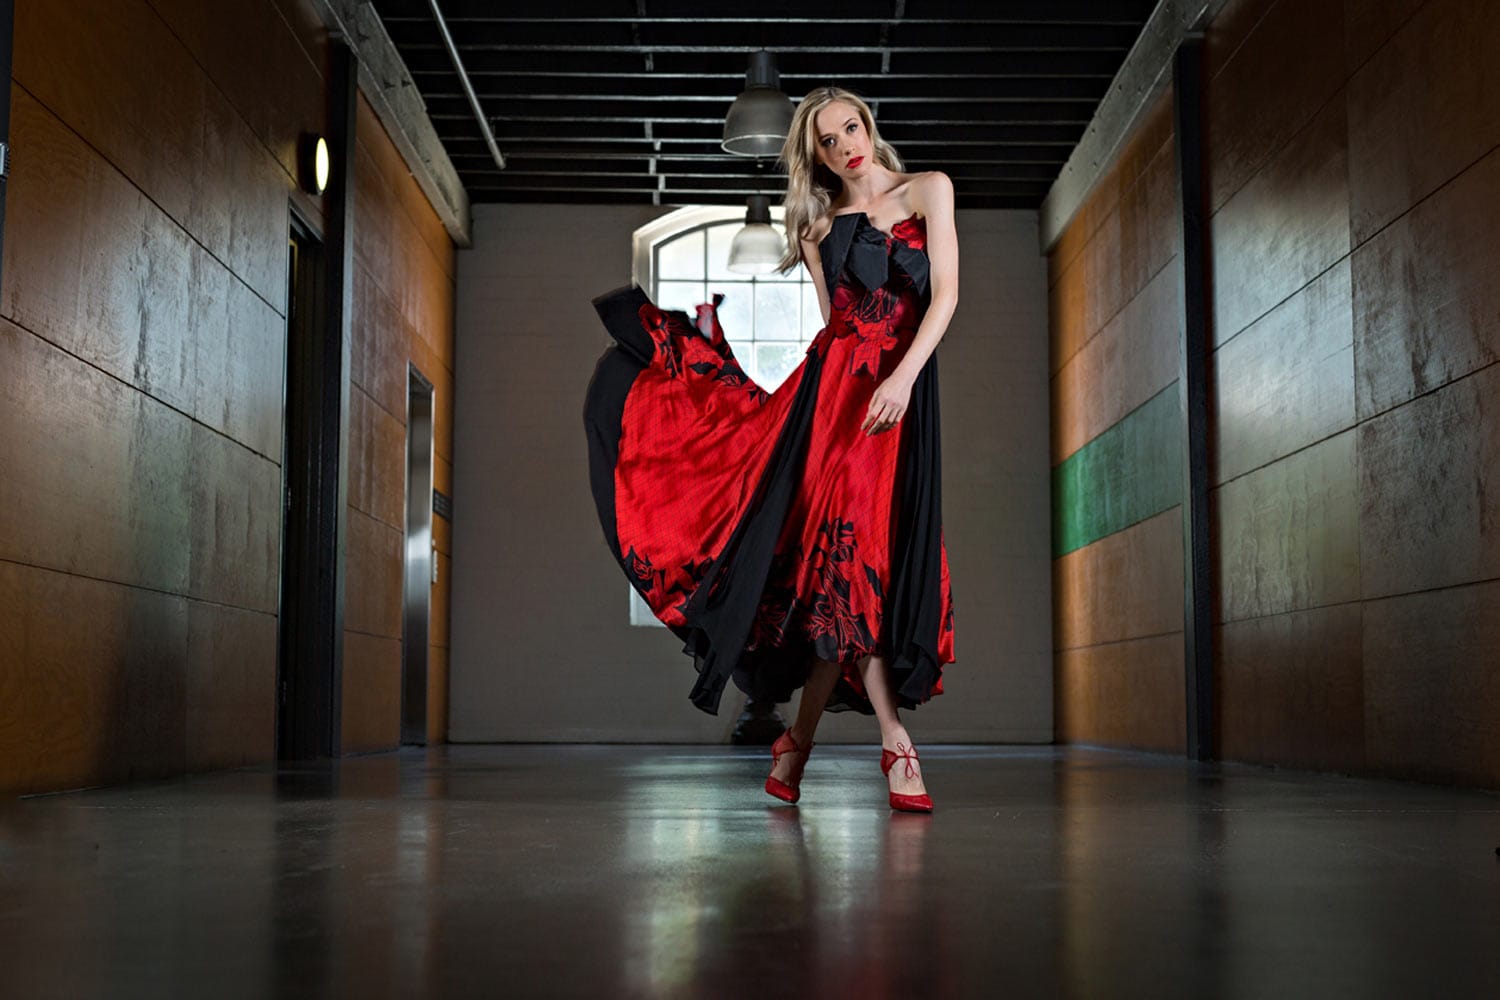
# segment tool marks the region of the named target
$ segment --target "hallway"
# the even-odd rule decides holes
[[[1499,975],[1500,797],[1494,793],[1234,765],[1195,765],[1170,756],[1063,747],[932,746],[922,757],[938,810],[931,816],[891,814],[870,748],[819,745],[809,765],[801,806],[785,808],[761,793],[765,752],[726,746],[453,746],[347,758],[325,766],[258,766],[170,780],[0,801],[0,956],[17,996],[297,996],[716,997],[1047,996],[1346,997],[1487,995]]]

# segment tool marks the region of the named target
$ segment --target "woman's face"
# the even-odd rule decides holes
[[[873,165],[873,146],[868,132],[856,108],[842,101],[834,101],[815,114],[813,122],[818,160],[841,178],[851,178],[869,171]]]

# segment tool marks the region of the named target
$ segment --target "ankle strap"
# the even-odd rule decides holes
[[[919,759],[914,746],[909,750],[903,742],[898,741],[896,752],[882,747],[882,765],[884,773],[888,773],[891,766],[899,759],[906,759],[904,774],[907,778],[916,778],[916,770],[911,761]]]

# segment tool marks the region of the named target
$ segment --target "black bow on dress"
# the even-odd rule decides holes
[[[926,295],[929,277],[929,262],[924,251],[910,247],[898,237],[891,239],[892,250],[887,254],[887,236],[873,225],[865,214],[857,212],[834,216],[832,227],[821,243],[820,250],[826,286],[831,294],[839,276],[845,269],[865,288],[872,290],[882,287],[889,277],[889,262],[893,259],[899,268],[910,277],[918,293]]]

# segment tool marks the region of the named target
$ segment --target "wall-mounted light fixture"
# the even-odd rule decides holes
[[[305,191],[314,195],[321,195],[326,190],[330,176],[331,164],[327,142],[322,136],[315,133],[303,133],[299,140],[298,151],[298,162],[299,182]]]

